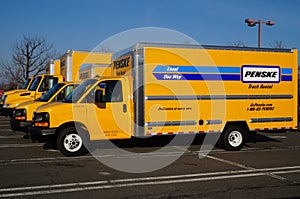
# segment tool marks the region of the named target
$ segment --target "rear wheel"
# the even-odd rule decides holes
[[[239,126],[233,125],[228,127],[227,127],[222,134],[220,138],[220,142],[223,148],[230,151],[237,151],[241,149],[245,143],[245,139],[246,133],[244,129]]]
[[[84,136],[83,135],[79,135],[75,127],[68,127],[60,132],[57,139],[57,147],[63,155],[68,156],[78,156],[82,155],[86,153],[86,149],[84,145],[85,141],[86,141]]]

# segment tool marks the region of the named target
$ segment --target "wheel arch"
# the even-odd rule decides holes
[[[246,121],[230,121],[226,122],[226,123],[222,131],[223,132],[231,126],[238,126],[242,128],[246,133],[246,140],[249,135],[250,131],[250,130],[248,125]]]
[[[67,122],[61,125],[57,128],[56,133],[55,131],[56,136],[58,136],[60,132],[64,129],[68,128],[69,127],[74,127],[78,130],[77,128],[80,128],[80,132],[85,133],[86,137],[87,135],[88,140],[90,140],[90,138],[89,134],[87,130],[87,128],[83,123],[74,121],[69,121],[71,122]]]

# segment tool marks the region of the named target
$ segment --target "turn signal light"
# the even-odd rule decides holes
[[[15,120],[25,120],[25,116],[17,116],[16,115]]]
[[[35,122],[34,125],[36,127],[48,127],[48,122]]]

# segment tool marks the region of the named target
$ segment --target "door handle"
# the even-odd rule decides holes
[[[127,105],[125,104],[123,104],[123,112],[126,113],[127,111]]]

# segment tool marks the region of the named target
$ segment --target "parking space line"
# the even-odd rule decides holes
[[[20,148],[33,147],[37,147],[37,146],[39,147],[45,145],[42,143],[29,143],[27,144],[2,144],[1,143],[0,148]]]
[[[280,146],[276,147],[260,148],[244,148],[239,151],[228,151],[221,149],[216,149],[209,151],[208,152],[211,154],[227,154],[234,153],[232,154],[243,153],[260,152],[271,152],[275,151],[292,150],[300,150],[300,146],[298,145],[296,146]],[[197,154],[200,153],[205,153],[206,155],[207,151],[193,151],[193,153]]]
[[[277,135],[273,136],[268,136],[268,138],[275,139],[285,139],[288,137],[286,136],[282,136]]]
[[[87,156],[71,157],[57,157],[39,158],[34,158],[18,159],[4,160],[0,160],[0,166],[3,165],[21,164],[34,164],[39,163],[37,164],[44,163],[60,162],[73,161],[90,160],[94,160],[95,158],[94,156],[88,155]],[[109,155],[104,155],[100,157],[102,158],[105,157],[112,157]],[[96,157],[98,157],[97,155]]]
[[[215,180],[228,179],[245,177],[249,177],[260,176],[264,174],[258,173],[253,173],[251,174],[238,175],[222,176],[212,177],[198,178],[188,179],[170,180],[160,181],[140,182],[135,183],[117,184],[109,184],[100,186],[82,187],[71,188],[63,189],[43,190],[39,191],[23,192],[18,193],[14,193],[0,194],[1,199],[2,198],[15,197],[22,196],[30,196],[37,195],[52,194],[83,191],[94,190],[108,189],[117,188],[129,187],[138,186],[156,185],[171,184],[180,183],[193,182],[206,181]]]
[[[13,135],[1,136],[0,135],[0,139],[5,139],[18,138],[22,138],[25,136],[23,135],[17,135],[11,134]]]
[[[291,167],[284,167],[268,168],[252,170],[237,170],[220,172],[202,173],[186,174],[182,175],[160,176],[154,176],[139,178],[129,178],[109,180],[96,181],[61,184],[30,186],[25,187],[3,188],[0,189],[0,198],[16,197],[21,196],[30,196],[62,193],[84,191],[93,190],[110,189],[117,188],[138,186],[157,185],[195,182],[204,181],[221,180],[228,179],[245,178],[263,176],[268,176],[268,173],[279,174],[284,174],[291,173],[300,172],[300,166],[295,166]]]
[[[296,173],[300,172],[300,169],[296,170],[286,171],[282,171],[272,172],[275,174],[283,174]]]
[[[14,131],[10,128],[4,129],[1,128],[0,132],[12,132]],[[7,127],[8,127],[8,126],[7,125]]]
[[[4,160],[0,160],[0,165],[23,164],[47,163],[65,161],[78,161],[86,159],[109,158],[124,158],[129,159],[127,158],[154,157],[174,156],[183,155],[199,155],[199,151],[192,151],[190,150],[184,151],[184,148],[180,147],[174,147],[182,151],[178,152],[167,152],[151,154],[152,153],[139,153],[127,155],[108,154],[98,155],[89,155],[77,157],[65,157],[43,158],[44,157],[39,158],[19,159]],[[226,151],[222,149],[215,149],[210,152],[209,158],[217,160],[212,154],[232,153],[257,152],[272,151],[281,150],[300,149],[300,146],[290,146],[292,147],[269,148],[265,149],[253,148],[245,150],[237,151],[231,152],[233,151]],[[0,149],[3,148],[14,148],[35,147],[39,147],[43,146],[43,143],[33,143],[29,144],[10,144],[0,145]],[[250,167],[236,163],[230,162],[222,159],[222,161],[226,161],[223,163],[231,164],[235,164],[235,166],[245,169],[255,169]],[[53,151],[58,152],[57,149]],[[205,154],[208,151],[204,151]],[[44,150],[47,151],[52,151],[50,150]]]
[[[211,159],[221,162],[231,165],[248,170],[253,170],[251,171],[259,172],[263,173],[263,174],[278,180],[286,182],[288,182],[286,181],[290,182],[289,180],[281,176],[277,175],[273,173],[262,171],[259,170],[253,167],[252,167],[235,162],[228,160],[227,160],[220,158],[215,157],[210,155],[206,155],[205,157]],[[199,153],[200,158],[201,157],[201,153]]]

